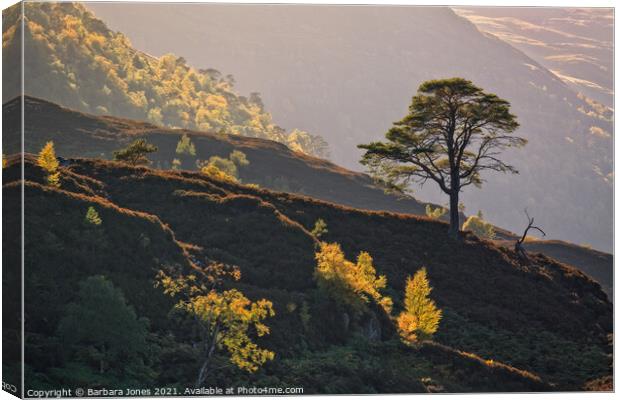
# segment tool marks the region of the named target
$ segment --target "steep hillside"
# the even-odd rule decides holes
[[[99,117],[74,111],[43,100],[26,96],[24,101],[26,118],[25,131],[25,151],[37,153],[47,141],[53,139],[58,155],[65,157],[94,157],[111,159],[113,151],[123,147],[136,138],[143,137],[158,146],[159,151],[151,156],[155,166],[170,170],[172,159],[181,158],[176,152],[177,143],[183,134],[187,134],[195,145],[197,156],[184,159],[183,169],[196,169],[195,160],[205,160],[214,155],[226,157],[233,149],[243,151],[250,162],[249,167],[240,169],[240,176],[245,183],[257,183],[263,187],[294,192],[337,203],[362,208],[424,214],[424,204],[410,198],[405,199],[387,195],[379,188],[375,187],[367,175],[347,170],[327,161],[295,152],[283,145],[275,142],[256,138],[163,128],[147,123],[106,116]],[[17,130],[20,114],[15,112],[15,108],[20,106],[17,98],[2,107],[6,133],[5,143],[8,149],[17,147],[20,134]]]
[[[613,286],[614,282],[613,275],[614,271],[613,266],[613,255],[597,251],[590,248],[561,241],[551,240],[528,240],[524,245],[527,250],[533,252],[540,252],[559,261],[576,267],[600,283],[607,296],[613,303]],[[516,238],[510,234],[510,240],[496,240],[497,245],[513,248]]]
[[[101,114],[107,114],[145,120],[164,126],[198,129],[255,137],[269,138],[310,154],[328,156],[327,146],[321,137],[297,130],[286,131],[274,123],[257,92],[243,97],[234,90],[234,78],[213,69],[196,69],[189,66],[183,58],[170,54],[157,58],[136,50],[122,33],[114,32],[79,4],[43,2],[25,4],[24,45],[24,93],[51,100],[78,110]],[[3,89],[3,101],[7,101],[20,94],[21,86],[15,76],[22,70],[18,64],[22,57],[6,57],[20,52],[20,7],[14,7],[3,11],[3,51],[6,63],[12,62],[16,65],[5,65],[7,85]]]
[[[521,125],[518,134],[530,140],[526,148],[504,155],[520,172],[519,176],[487,175],[488,182],[483,190],[469,190],[462,194],[469,213],[482,209],[490,222],[514,231],[521,227],[523,207],[528,207],[551,238],[591,244],[594,248],[612,251],[612,111],[579,97],[573,89],[542,65],[504,41],[482,33],[471,23],[443,7],[385,7],[254,5],[185,5],[181,7],[162,4],[143,5],[92,3],[87,6],[113,28],[126,33],[137,48],[158,55],[173,51],[184,56],[192,66],[210,65],[233,73],[241,90],[258,90],[276,120],[284,125],[321,133],[330,144],[334,160],[344,167],[359,171],[357,144],[382,138],[392,122],[402,118],[418,86],[425,80],[456,76],[470,79],[479,86],[510,101]],[[446,202],[431,186],[416,193],[418,198],[439,203]]]
[[[221,182],[193,172],[156,170],[100,160],[77,159],[61,169],[60,189],[45,186],[44,173],[26,156],[27,262],[26,290],[28,294],[27,354],[28,374],[40,388],[60,383],[77,383],[55,341],[54,332],[63,304],[75,296],[75,283],[92,274],[105,274],[122,289],[141,316],[151,319],[151,331],[162,361],[153,361],[151,379],[159,384],[189,384],[198,359],[185,344],[189,331],[167,319],[166,299],[152,287],[153,272],[164,265],[186,266],[204,257],[238,265],[243,273],[239,286],[250,298],[266,297],[273,300],[277,316],[268,322],[273,333],[260,341],[279,355],[255,376],[226,368],[213,377],[214,383],[303,386],[307,393],[458,391],[579,389],[592,380],[610,374],[608,337],[611,331],[611,306],[598,284],[579,271],[538,254],[533,265],[521,265],[512,253],[467,234],[458,244],[446,240],[447,224],[409,215],[357,210],[308,198]],[[394,336],[393,322],[377,311],[365,315],[354,324],[344,324],[338,306],[321,296],[313,279],[315,239],[308,231],[322,217],[330,228],[325,240],[341,243],[349,259],[362,250],[369,251],[380,274],[385,274],[397,309],[401,307],[405,277],[425,265],[434,288],[432,296],[445,313],[435,343],[426,343],[417,349],[405,347]],[[5,195],[18,191],[19,163],[13,157],[4,171]],[[103,224],[97,235],[85,229],[82,221],[89,205],[99,210]],[[366,334],[365,325],[379,317],[380,338]],[[111,381],[92,372],[105,386]],[[301,308],[311,317],[302,317]]]
[[[375,187],[368,176],[339,167],[327,161],[304,155],[272,141],[229,135],[217,135],[200,132],[162,128],[146,123],[106,116],[100,117],[74,111],[43,100],[26,96],[24,102],[26,119],[25,134],[25,149],[29,152],[38,152],[49,139],[54,141],[58,154],[64,157],[88,157],[111,158],[112,152],[138,137],[144,137],[159,147],[158,152],[150,156],[159,168],[170,169],[172,160],[180,156],[175,153],[178,140],[184,133],[190,137],[196,148],[196,157],[185,157],[182,169],[195,169],[195,161],[215,155],[225,157],[233,150],[243,151],[250,162],[249,168],[240,168],[240,176],[245,183],[256,183],[265,188],[301,194],[351,207],[425,215],[425,205],[412,198],[401,198],[384,194],[380,188]],[[540,241],[532,248],[578,268],[598,280],[611,298],[613,259],[611,255],[566,243],[555,241],[546,246],[547,241]],[[3,105],[5,138],[3,144],[9,149],[19,147],[19,113],[14,112],[20,101],[16,99]],[[498,237],[504,241],[504,245],[511,247],[516,237],[513,233],[497,228]],[[577,257],[570,256],[577,251],[581,255]]]
[[[614,14],[612,8],[515,7],[477,7],[473,8],[457,8],[455,12],[473,22],[480,30],[494,35],[523,51],[538,62],[550,70],[572,88],[609,107],[613,107],[613,42]]]

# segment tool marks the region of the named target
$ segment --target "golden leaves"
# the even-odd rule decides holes
[[[373,300],[389,313],[392,307],[392,299],[383,295],[379,292],[387,286],[387,280],[385,276],[377,277],[372,258],[369,253],[363,251],[359,254],[355,264],[345,258],[339,244],[335,243],[321,243],[320,251],[316,255],[317,265],[315,271],[315,276],[320,287],[337,299],[361,311],[369,301]]]
[[[229,267],[220,263],[212,263],[207,267],[203,268],[195,267],[198,272],[194,274],[171,276],[162,271],[157,274],[157,285],[163,287],[165,294],[178,298],[175,308],[185,312],[207,332],[207,340],[215,343],[217,348],[225,348],[230,357],[230,361],[238,367],[250,372],[254,372],[265,362],[274,358],[275,354],[268,350],[258,347],[249,336],[249,332],[253,329],[258,337],[270,334],[270,328],[261,321],[275,315],[272,302],[264,299],[253,302],[237,289],[221,291],[217,289],[225,276],[236,280],[240,278],[239,268]]]
[[[56,156],[53,141],[48,141],[40,152],[37,159],[37,165],[44,169],[47,173],[47,181],[50,186],[59,187],[60,185],[60,174],[58,171],[59,163]]]
[[[415,273],[413,277],[408,277],[405,290],[405,310],[398,315],[397,320],[397,324],[400,335],[406,342],[413,343],[421,339],[430,339],[437,330],[442,315],[442,311],[436,307],[434,301],[429,298],[432,289],[429,284],[427,276],[426,269],[423,267]]]

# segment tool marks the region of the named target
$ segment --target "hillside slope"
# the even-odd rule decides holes
[[[74,111],[40,99],[26,96],[24,102],[26,119],[25,132],[25,148],[27,152],[37,153],[48,140],[53,140],[58,154],[64,157],[86,157],[111,158],[113,151],[123,147],[136,138],[142,137],[158,146],[158,152],[150,156],[159,168],[169,169],[172,159],[179,157],[175,152],[178,141],[182,134],[188,134],[195,146],[197,156],[184,158],[182,168],[195,169],[195,160],[206,159],[214,155],[225,157],[233,150],[243,151],[250,162],[249,168],[240,168],[240,176],[245,183],[256,183],[265,188],[300,194],[352,207],[424,215],[426,205],[413,198],[403,198],[387,195],[373,184],[367,175],[342,168],[328,161],[307,156],[272,141],[229,135],[217,135],[201,132],[169,129],[142,122],[106,116],[95,116]],[[573,265],[598,280],[611,298],[613,282],[613,256],[582,247],[578,249],[579,257],[568,256],[575,252],[575,245],[556,241],[545,247],[546,241],[540,241],[531,250],[540,251],[563,262]],[[3,145],[8,149],[19,148],[19,113],[14,111],[19,105],[19,98],[3,105],[4,129],[6,133]],[[498,228],[499,237],[514,242],[516,235]],[[511,242],[505,242],[506,246],[511,247]]]
[[[184,56],[191,65],[216,67],[234,73],[239,89],[260,91],[266,106],[281,124],[320,133],[329,142],[334,160],[348,169],[361,170],[356,144],[382,139],[392,122],[402,118],[418,86],[425,80],[458,76],[472,80],[477,85],[510,101],[521,125],[518,134],[530,140],[526,148],[503,155],[521,172],[519,176],[487,175],[488,181],[483,190],[469,190],[463,193],[463,201],[471,213],[481,210],[493,224],[515,231],[521,229],[523,208],[528,207],[551,238],[589,244],[608,253],[612,248],[612,110],[581,97],[548,69],[506,42],[480,32],[475,26],[446,7],[313,6],[309,5],[185,5],[181,7],[162,4],[143,5],[91,3],[87,6],[108,25],[127,34],[137,48],[158,56],[173,51]],[[440,203],[446,200],[430,185],[416,193],[417,198]]]
[[[138,137],[145,138],[160,149],[150,157],[159,168],[170,169],[173,158],[181,158],[175,151],[179,140],[183,134],[187,134],[195,145],[197,156],[185,158],[182,168],[196,169],[195,160],[205,160],[214,155],[226,157],[233,150],[243,151],[250,162],[249,168],[240,168],[240,177],[245,182],[258,184],[264,187],[294,192],[353,207],[423,214],[425,205],[411,198],[406,199],[388,195],[374,185],[367,175],[347,170],[325,160],[305,155],[273,141],[234,135],[222,135],[203,132],[164,128],[148,123],[106,116],[100,117],[70,110],[44,100],[26,96],[24,101],[26,120],[24,131],[26,152],[37,153],[47,141],[53,139],[58,155],[65,157],[94,157],[111,159],[113,151],[123,147]],[[6,132],[4,145],[9,149],[17,147],[20,135],[18,130],[20,114],[15,111],[21,101],[17,97],[3,106],[4,125]]]
[[[473,7],[471,8],[456,8],[455,12],[473,22],[481,31],[493,34],[524,52],[550,70],[572,88],[609,107],[613,107],[613,40],[614,16],[612,8],[517,7]]]
[[[163,339],[168,331],[174,334],[174,345],[168,344],[169,351],[180,346],[188,332],[166,321],[165,299],[152,288],[150,275],[164,264],[188,265],[192,257],[214,259],[240,266],[243,276],[240,286],[251,298],[268,297],[274,302],[277,317],[269,322],[273,333],[260,342],[279,353],[277,359],[256,375],[249,376],[225,370],[212,379],[228,382],[239,380],[256,384],[303,385],[310,393],[397,392],[437,390],[458,391],[580,389],[586,382],[609,374],[608,337],[612,329],[611,305],[597,283],[573,268],[538,255],[533,266],[520,265],[513,254],[467,234],[459,244],[446,240],[447,224],[409,215],[358,210],[299,196],[220,182],[196,173],[135,168],[109,161],[78,159],[61,169],[61,190],[42,185],[45,176],[28,155],[25,168],[29,267],[25,289],[31,296],[28,330],[31,345],[25,359],[39,361],[32,373],[39,385],[62,381],[63,360],[50,356],[42,363],[39,358],[56,351],[51,336],[63,302],[69,300],[75,291],[69,290],[56,302],[51,294],[71,287],[90,273],[106,274],[122,288],[138,311],[152,321],[153,333]],[[319,217],[326,221],[330,230],[325,240],[341,243],[349,259],[362,250],[371,252],[379,273],[386,275],[396,308],[401,307],[405,277],[425,265],[434,288],[433,297],[445,312],[436,340],[443,345],[428,343],[416,351],[395,341],[390,321],[380,318],[380,340],[364,334],[368,320],[361,318],[356,325],[343,325],[337,306],[321,298],[313,280],[315,239],[307,232]],[[158,383],[182,382],[197,360],[185,349],[156,378]],[[80,232],[81,221],[89,204],[101,211],[103,234],[95,240]],[[11,157],[4,173],[6,195],[18,194],[19,163]],[[312,324],[305,326],[297,309],[305,302]],[[83,245],[75,246],[78,237]]]
[[[112,31],[83,6],[76,3],[41,2],[24,4],[23,61],[24,93],[52,100],[75,109],[100,114],[107,114],[144,120],[166,126],[207,130],[254,137],[269,138],[310,154],[328,156],[328,147],[321,137],[295,129],[288,132],[273,121],[270,113],[266,111],[259,95],[253,92],[246,96],[241,95],[234,89],[234,78],[213,69],[196,69],[189,66],[183,58],[170,54],[157,59],[134,48],[122,33]],[[3,11],[3,39],[4,69],[3,102],[8,101],[22,92],[18,75],[23,69],[19,64],[22,40],[20,7],[12,7]]]

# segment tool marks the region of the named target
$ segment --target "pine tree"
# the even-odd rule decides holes
[[[158,149],[155,145],[150,144],[144,139],[138,139],[125,148],[114,152],[114,160],[118,161],[122,161],[134,166],[139,165],[147,165],[151,163],[146,156],[147,154],[156,152]]]
[[[38,155],[37,164],[46,171],[47,175],[47,181],[50,186],[58,187],[60,184],[60,174],[58,171],[59,163],[56,156],[53,141],[48,141]]]
[[[411,343],[415,343],[421,340],[426,340],[431,339],[433,334],[437,331],[442,314],[442,311],[436,307],[434,301],[429,298],[432,289],[430,286],[427,276],[426,268],[423,267],[415,273],[413,277],[408,277],[405,292],[405,310],[401,312],[397,319],[397,323],[400,334],[404,341]]]
[[[427,81],[419,86],[417,94],[413,98],[407,115],[400,121],[396,122],[386,134],[387,141],[358,145],[365,150],[361,163],[367,166],[372,176],[390,190],[407,191],[411,183],[425,184],[431,180],[449,197],[450,235],[453,239],[458,239],[460,225],[458,205],[461,191],[470,184],[480,188],[483,182],[482,174],[491,171],[517,173],[517,169],[499,159],[501,151],[524,146],[527,140],[511,134],[519,127],[516,117],[510,111],[510,103],[494,94],[486,92],[462,77]]]

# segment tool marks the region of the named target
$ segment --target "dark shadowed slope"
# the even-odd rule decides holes
[[[240,170],[241,178],[246,182],[257,183],[265,187],[304,194],[317,198],[353,207],[423,214],[425,205],[411,198],[407,199],[387,195],[379,188],[375,187],[367,175],[342,168],[330,162],[293,151],[279,143],[267,140],[231,135],[219,135],[202,132],[168,129],[141,122],[105,116],[99,117],[70,110],[49,102],[26,96],[25,101],[26,124],[25,129],[25,147],[27,152],[38,152],[48,140],[53,140],[58,154],[65,157],[92,157],[111,158],[113,151],[119,149],[138,137],[144,137],[159,147],[159,151],[151,157],[160,168],[170,168],[173,158],[180,158],[175,152],[177,144],[182,134],[188,134],[196,146],[197,155],[186,162],[182,167],[195,170],[195,159],[207,160],[212,155],[226,156],[233,150],[242,150],[247,156],[251,166]],[[13,109],[19,105],[19,98],[3,106],[3,115],[6,120],[6,128],[10,131],[20,117]],[[20,135],[8,135],[6,140],[18,140]]]
[[[246,378],[257,384],[274,375],[284,383],[294,382],[309,387],[309,392],[330,390],[339,393],[363,390],[396,391],[429,391],[422,377],[430,377],[441,390],[455,391],[571,389],[609,374],[607,337],[611,331],[611,306],[598,284],[577,270],[541,255],[533,257],[534,265],[521,265],[511,253],[467,234],[459,244],[446,240],[447,224],[409,215],[358,210],[299,196],[220,182],[196,173],[133,168],[116,162],[80,159],[61,169],[61,190],[42,186],[43,174],[28,155],[26,165],[28,209],[27,227],[33,239],[29,245],[31,278],[27,278],[27,288],[41,294],[62,289],[48,285],[70,285],[93,268],[127,284],[126,290],[143,314],[160,323],[154,332],[161,335],[172,329],[182,341],[183,333],[163,320],[164,307],[158,307],[133,285],[146,285],[147,275],[163,263],[187,263],[186,252],[239,265],[243,275],[241,287],[251,298],[268,297],[275,302],[277,317],[270,323],[273,333],[263,341],[280,356],[259,374]],[[405,277],[425,265],[434,288],[433,297],[445,312],[436,341],[465,352],[476,353],[490,361],[430,343],[417,350],[407,349],[393,339],[393,328],[387,320],[381,320],[381,340],[355,335],[356,326],[344,327],[336,307],[319,299],[313,279],[315,239],[307,232],[318,218],[323,218],[330,228],[325,240],[340,243],[350,259],[363,249],[370,252],[380,274],[386,274],[397,310],[401,305]],[[113,243],[114,252],[94,246],[87,235],[80,235],[80,222],[88,205],[100,208],[105,226],[97,244]],[[39,334],[52,329],[56,319],[36,313],[34,307],[28,327],[34,334],[30,339],[41,345]],[[5,172],[5,190],[16,192],[19,167],[12,158]],[[290,304],[298,304],[308,303],[312,324],[308,331]],[[57,315],[60,305],[46,297],[33,296],[31,305],[45,301],[49,315]],[[336,386],[315,386],[316,371],[328,372]],[[166,371],[181,371],[182,357],[165,366]],[[76,247],[72,241],[81,236],[86,246]],[[96,260],[105,253],[102,263],[91,264],[86,256]],[[63,269],[51,267],[63,262]],[[224,374],[222,379],[237,379]]]
[[[240,170],[241,177],[245,183],[258,183],[262,187],[305,195],[340,204],[364,209],[383,210],[421,215],[425,215],[425,204],[410,198],[400,198],[384,194],[382,190],[374,186],[367,175],[345,169],[327,161],[304,155],[273,141],[236,136],[217,135],[201,132],[167,129],[142,122],[112,117],[90,115],[74,111],[43,100],[26,96],[24,104],[27,117],[25,129],[26,151],[38,152],[48,140],[53,140],[59,155],[67,157],[92,157],[111,158],[112,151],[124,146],[136,137],[144,137],[158,146],[160,151],[151,156],[157,167],[169,169],[171,161],[179,156],[175,153],[177,142],[183,133],[187,133],[195,144],[197,155],[184,161],[183,168],[194,169],[195,159],[207,159],[213,155],[225,157],[233,150],[240,150],[247,154],[250,166]],[[543,240],[533,250],[540,251],[561,261],[575,266],[599,281],[611,297],[613,261],[612,256],[582,247],[578,249],[580,257],[572,257],[576,246],[562,242],[555,242],[548,247]],[[3,106],[7,146],[20,146],[17,142],[11,143],[20,136],[15,127],[20,115],[13,110],[18,106],[17,99]],[[512,240],[515,236],[510,232],[497,230],[502,238]]]

